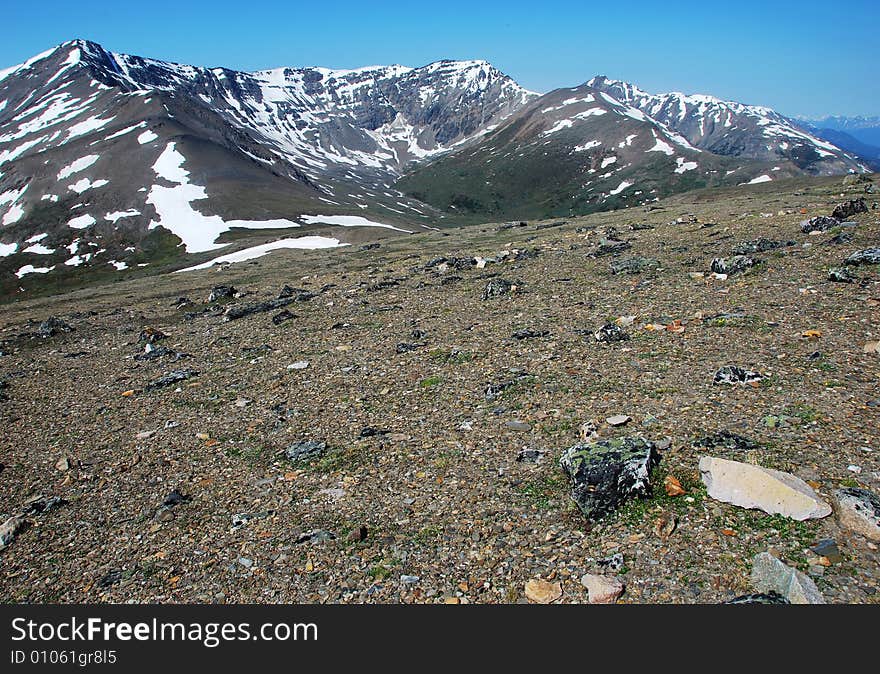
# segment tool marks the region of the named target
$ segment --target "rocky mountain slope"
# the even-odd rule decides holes
[[[64,44],[0,74],[0,211],[2,215],[0,274],[5,289],[27,284],[26,276],[44,272],[67,284],[73,271],[81,281],[115,269],[155,272],[180,263],[181,253],[207,253],[244,236],[256,242],[284,234],[322,236],[303,245],[336,245],[395,231],[413,232],[432,224],[431,209],[405,198],[391,186],[403,165],[445,150],[483,133],[534,96],[485,62],[439,62],[420,68],[396,66],[337,71],[322,68],[282,69],[253,73],[185,66],[109,52],[94,43],[79,40]]]
[[[484,61],[441,61],[422,67],[378,66],[349,70],[286,68],[251,73],[181,65],[107,51],[93,42],[75,40],[0,72],[0,298],[153,274],[235,256],[256,256],[265,246],[327,248],[490,217],[509,218],[575,214],[639,204],[694,187],[758,182],[806,173],[820,174],[862,170],[859,163],[837,148],[798,129],[769,109],[676,94],[650,96],[630,85],[601,78],[539,98]]]
[[[716,603],[726,601],[877,603],[880,589],[880,398],[880,223],[867,189],[872,179],[805,178],[684,193],[651,205],[574,218],[453,228],[333,251],[277,251],[246,263],[119,283],[10,304],[0,314],[0,594],[11,602],[630,603]],[[589,469],[594,456],[613,477],[620,490]],[[675,158],[698,156],[675,144]],[[634,459],[625,471],[613,457]]]

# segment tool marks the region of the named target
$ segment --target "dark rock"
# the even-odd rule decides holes
[[[231,298],[235,297],[238,291],[232,286],[219,285],[213,287],[208,297],[208,302],[214,302],[220,299],[227,298]]]
[[[747,255],[753,253],[763,252],[796,245],[796,241],[779,241],[761,237],[753,240],[741,243],[733,247],[732,252],[736,255]]]
[[[232,516],[232,529],[237,529],[242,527],[249,523],[250,521],[258,519],[264,519],[275,515],[275,510],[268,510],[257,513],[237,513]]]
[[[102,589],[108,589],[113,585],[121,581],[124,573],[120,570],[111,570],[98,581],[98,587]]]
[[[748,384],[761,381],[764,377],[759,373],[746,370],[737,366],[725,366],[716,371],[713,381],[714,384],[728,384],[732,385],[737,384]]]
[[[578,444],[565,450],[560,460],[560,465],[572,483],[571,497],[586,517],[596,519],[615,510],[627,499],[638,496],[651,496],[650,472],[661,460],[653,442],[640,437],[625,437]]]
[[[325,542],[326,541],[335,540],[336,536],[331,532],[321,529],[303,533],[296,539],[295,543],[300,544],[308,542],[311,543]]]
[[[463,277],[457,275],[453,275],[442,278],[439,285],[444,286],[449,285],[459,281],[463,280]]]
[[[291,444],[284,450],[284,454],[287,459],[294,462],[304,462],[313,460],[319,458],[325,454],[326,450],[326,442],[307,441],[298,441]]]
[[[275,325],[279,325],[283,323],[296,317],[296,315],[287,310],[283,310],[285,311],[280,312],[272,317],[272,323]]]
[[[624,557],[622,553],[616,553],[611,556],[603,559],[597,560],[597,565],[601,568],[614,572],[618,572],[624,568]]]
[[[515,385],[521,380],[530,376],[524,372],[520,372],[515,378],[497,382],[493,382],[487,385],[485,389],[485,398],[488,400],[493,400],[500,396],[502,392]]]
[[[179,309],[185,306],[192,304],[192,302],[189,298],[185,297],[179,297],[170,305],[177,309]]]
[[[832,213],[832,217],[843,220],[851,217],[856,214],[868,212],[867,206],[863,198],[858,198],[844,203],[838,204],[834,209]]]
[[[870,248],[854,252],[844,260],[844,265],[871,265],[880,264],[880,248]]]
[[[766,593],[755,593],[738,596],[722,603],[727,605],[750,604],[791,604],[786,598],[775,592],[771,591]]]
[[[183,494],[177,489],[170,491],[163,501],[162,506],[164,508],[171,508],[184,503],[191,501],[191,497]]]
[[[600,240],[599,244],[593,252],[593,256],[598,257],[620,253],[632,247],[630,243],[625,241],[610,240],[606,238]]]
[[[42,515],[57,509],[63,505],[67,504],[66,500],[58,496],[44,497],[41,496],[28,502],[22,510],[22,514],[27,515]]]
[[[359,435],[360,438],[364,438],[373,437],[379,435],[385,435],[389,433],[389,431],[375,428],[373,427],[364,427],[361,431]]]
[[[369,243],[361,245],[360,248],[361,251],[365,251],[372,250],[380,248],[381,244],[377,242],[372,242],[374,243]]]
[[[801,231],[808,234],[814,231],[824,232],[840,225],[841,221],[834,217],[822,216],[818,216],[802,221],[800,224]]]
[[[413,329],[410,334],[410,338],[416,340],[424,339],[428,333],[420,329]]]
[[[224,321],[230,321],[258,313],[272,311],[286,306],[295,301],[300,301],[296,298],[292,298],[288,297],[261,302],[242,305],[233,305],[228,307],[224,313]]]
[[[43,338],[48,338],[60,333],[67,333],[72,331],[74,329],[68,324],[59,318],[52,316],[40,323],[37,334]]]
[[[514,284],[504,279],[494,278],[487,283],[482,296],[483,301],[495,297],[499,297],[511,292],[514,286]]]
[[[546,330],[536,331],[538,330],[525,329],[514,332],[512,335],[513,339],[521,340],[545,337],[551,333]]]
[[[833,282],[848,283],[853,283],[858,280],[846,267],[841,268],[833,268],[829,270],[828,279]]]
[[[809,549],[817,555],[826,557],[831,563],[839,563],[845,560],[835,539],[822,539],[818,541]]]
[[[150,391],[174,384],[178,382],[183,381],[199,374],[199,371],[193,370],[178,370],[171,372],[148,384],[145,388],[146,391]]]
[[[89,354],[85,351],[76,351],[78,352],[73,352],[65,354],[64,353],[64,358],[78,358]]]
[[[651,224],[647,223],[639,223],[631,225],[631,229],[634,231],[650,230],[655,228],[655,226]]]
[[[824,242],[824,245],[841,245],[846,244],[852,242],[854,237],[851,233],[847,232],[840,232],[828,240]]]
[[[710,449],[721,447],[740,450],[752,450],[757,448],[758,444],[752,440],[726,430],[722,430],[711,435],[700,438],[692,442],[696,446],[702,447]]]
[[[178,361],[184,358],[190,357],[190,354],[177,351],[163,346],[155,347],[152,344],[148,343],[143,353],[135,355],[134,359],[138,361],[149,361],[158,359],[165,356],[173,356],[172,362]]]
[[[401,342],[396,345],[395,352],[398,354],[409,352],[425,346],[425,343],[411,343]]]
[[[715,273],[731,275],[745,271],[763,263],[761,260],[744,255],[737,255],[730,258],[714,258],[711,263],[710,270]]]
[[[281,289],[277,297],[278,299],[282,299],[292,297],[296,292],[305,292],[294,288],[287,284],[285,284]]]
[[[538,464],[543,458],[546,452],[540,450],[528,448],[523,448],[518,454],[516,458],[517,462],[521,463]]]
[[[624,273],[632,275],[641,273],[659,267],[659,263],[656,259],[636,256],[622,259],[614,262],[609,266],[613,275]]]
[[[608,323],[593,334],[594,338],[601,343],[611,343],[629,340],[629,336],[620,326],[615,323]]]
[[[141,343],[154,344],[160,340],[167,339],[168,335],[161,331],[152,327],[148,327],[141,331],[139,335],[138,342]]]

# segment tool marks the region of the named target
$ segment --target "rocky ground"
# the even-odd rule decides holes
[[[3,306],[0,317],[0,540],[0,596],[6,602],[381,602],[482,603],[614,601],[626,603],[715,603],[767,589],[751,573],[782,561],[805,574],[828,603],[876,603],[880,581],[878,545],[841,515],[834,492],[845,487],[880,491],[880,266],[842,264],[848,255],[880,245],[880,220],[863,183],[835,178],[801,180],[686,195],[642,208],[559,221],[486,225],[382,241],[378,247],[316,252],[281,251],[247,264],[127,282]],[[572,500],[560,456],[585,438],[597,441],[638,436],[652,443],[660,462],[650,472],[651,496],[627,498],[593,521]],[[698,465],[707,456],[783,471],[801,478],[834,513],[819,508],[804,522],[709,497]],[[870,210],[844,219],[856,223],[805,234],[799,223],[863,195]],[[829,281],[831,268],[845,268],[853,282]],[[236,292],[208,301],[213,287],[223,285]],[[732,259],[736,252],[761,262]]]

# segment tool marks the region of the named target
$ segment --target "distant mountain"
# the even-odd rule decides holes
[[[819,119],[798,118],[798,121],[813,129],[827,129],[844,132],[864,144],[874,147],[880,147],[880,117],[857,116],[853,117],[839,116],[829,116]]]
[[[410,196],[426,202],[462,221],[484,218],[557,217],[651,202],[672,193],[707,186],[759,183],[804,174],[830,174],[865,170],[861,163],[832,144],[808,133],[772,110],[723,101],[707,96],[686,96],[682,94],[649,95],[629,84],[598,77],[577,88],[556,90],[536,100],[477,143],[414,168],[396,185]]]
[[[0,72],[0,297],[35,287],[66,288],[129,275],[143,275],[205,263],[216,256],[267,243],[277,247],[328,247],[486,217],[581,213],[652,201],[666,194],[708,185],[760,182],[791,175],[840,173],[865,169],[858,161],[769,109],[680,94],[649,95],[630,84],[597,77],[582,86],[539,95],[526,90],[485,61],[441,61],[417,68],[395,65],[354,69],[284,68],[248,73],[222,68],[202,68],[111,52],[92,42],[75,39]]]

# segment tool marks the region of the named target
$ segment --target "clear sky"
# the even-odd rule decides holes
[[[527,88],[541,92],[582,83],[598,73],[629,81],[650,92],[685,91],[770,106],[787,115],[880,115],[880,89],[877,78],[876,46],[880,40],[880,4],[875,0],[781,2],[745,0],[719,2],[607,0],[603,2],[547,0],[494,2],[449,0],[296,2],[278,0],[192,1],[0,0],[4,28],[0,48],[0,68],[12,65],[61,42],[77,37],[91,39],[111,50],[196,65],[251,70],[274,67],[318,65],[339,68],[395,63],[416,66],[445,58],[487,60]]]

